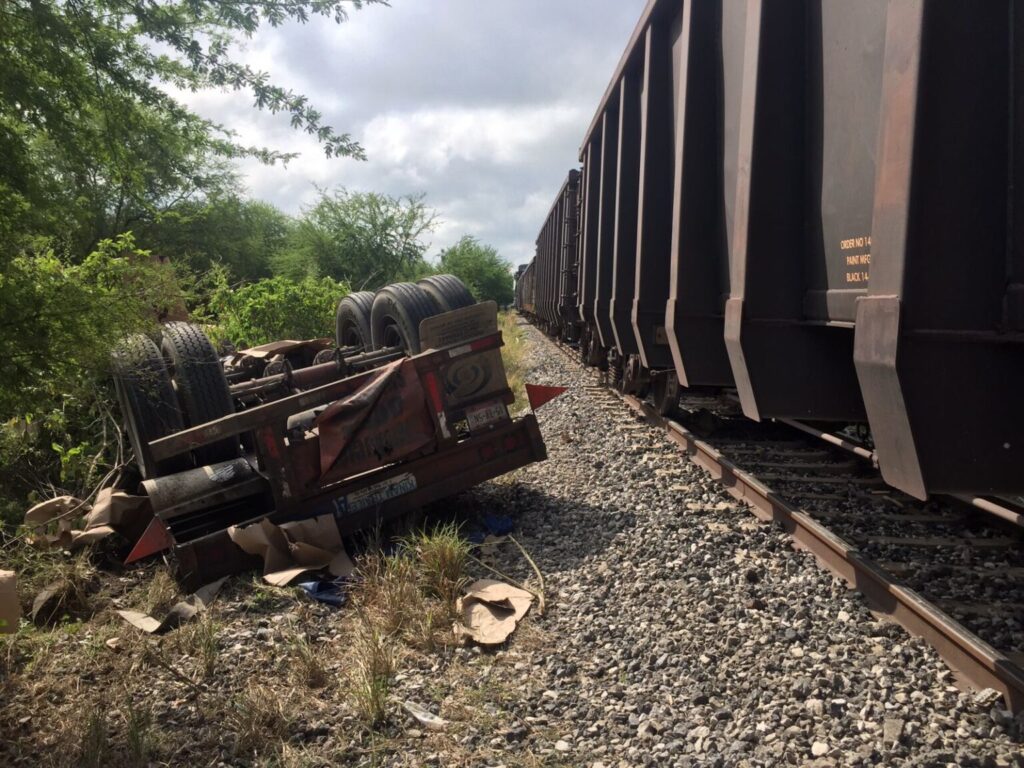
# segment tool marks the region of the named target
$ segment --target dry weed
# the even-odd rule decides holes
[[[29,609],[44,590],[48,595],[41,599],[40,609],[35,619],[38,624],[52,624],[64,619],[87,618],[94,612],[90,597],[94,591],[97,580],[96,570],[86,554],[69,557],[59,552],[47,551],[31,557],[31,567],[28,578],[23,581],[20,592],[29,599],[23,603]]]
[[[423,530],[412,535],[405,540],[405,544],[414,555],[420,582],[429,594],[440,599],[448,611],[454,612],[454,605],[467,581],[466,567],[471,547],[470,543],[461,536],[458,525],[452,523],[447,523],[436,527],[430,532]]]
[[[424,600],[423,609],[412,621],[406,633],[406,639],[415,648],[424,652],[430,653],[447,646],[448,642],[452,637],[450,611],[436,601]]]
[[[502,334],[504,345],[501,349],[501,354],[505,369],[508,383],[516,398],[517,411],[525,410],[527,401],[525,388],[527,342],[525,333],[518,322],[519,318],[516,313],[510,311],[499,313],[499,329]]]
[[[217,666],[220,647],[219,638],[221,625],[207,612],[198,616],[186,627],[180,630],[181,644],[181,650],[196,659],[200,671],[204,680],[212,678]]]
[[[355,591],[355,601],[362,611],[371,614],[374,621],[386,634],[395,635],[404,632],[423,611],[423,598],[418,584],[419,576],[417,566],[411,559],[403,557],[389,557],[375,551],[360,558],[357,565],[358,585]]]
[[[153,720],[151,711],[146,707],[136,707],[130,701],[122,710],[122,714],[125,724],[126,746],[127,746],[126,763],[132,768],[143,768],[149,764],[150,757],[155,750],[155,738],[153,730]]]
[[[356,618],[357,624],[353,638],[352,653],[352,665],[348,678],[348,693],[353,707],[359,716],[372,727],[378,726],[386,719],[388,698],[397,662],[397,655],[392,636],[383,630],[375,618],[360,608]]]
[[[281,696],[265,687],[254,683],[249,685],[243,692],[233,697],[227,711],[227,727],[235,736],[235,753],[248,755],[265,753],[279,749],[282,742],[286,740],[293,720],[284,708]]]
[[[178,586],[170,572],[164,567],[157,571],[149,582],[146,588],[143,611],[154,617],[159,618],[166,614],[180,598]]]
[[[288,657],[289,665],[289,671],[295,683],[313,689],[325,687],[330,680],[330,675],[327,669],[323,651],[313,647],[305,633],[292,631],[288,639],[289,649]]]
[[[92,707],[85,717],[84,727],[80,728],[81,742],[78,764],[84,768],[104,768],[108,763],[110,752],[109,734],[103,707]]]

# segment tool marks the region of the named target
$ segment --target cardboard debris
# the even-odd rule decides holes
[[[11,634],[18,630],[20,615],[20,605],[17,593],[17,579],[14,571],[6,570],[0,570],[0,634]]]
[[[405,710],[418,722],[425,727],[432,730],[442,730],[448,725],[448,721],[430,712],[414,702],[406,700],[402,705]]]
[[[35,505],[26,512],[24,520],[26,526],[35,528],[44,526],[59,516],[78,511],[84,515],[91,509],[91,505],[75,497],[69,496],[62,496],[46,500]]]
[[[110,488],[99,491],[94,505],[72,496],[62,496],[40,502],[26,512],[25,523],[29,528],[37,529],[41,534],[33,543],[73,550],[97,542],[115,532],[121,532],[128,538],[134,538],[152,515],[148,497],[135,496]],[[76,528],[73,523],[82,518],[82,528]]]
[[[232,541],[249,554],[262,557],[264,562],[263,574],[265,581],[276,586],[285,586],[304,572],[326,568],[336,577],[349,577],[354,570],[354,566],[344,548],[336,523],[332,515],[325,515],[320,517],[277,525],[266,519],[245,527],[234,526],[228,529],[228,534]]]
[[[286,340],[276,341],[239,351],[235,354],[235,358],[251,357],[259,359],[267,359],[282,354],[306,348],[318,351],[331,347],[334,343],[334,339],[328,338],[305,340]]]
[[[99,492],[91,510],[86,517],[84,526],[86,530],[101,526],[109,526],[119,531],[131,526],[138,526],[140,521],[146,523],[151,516],[149,497],[131,495],[123,491],[106,488]]]
[[[501,644],[513,633],[518,623],[527,613],[535,597],[526,591],[495,580],[483,579],[475,582],[469,587],[466,594],[457,601],[456,608],[463,620],[453,625],[457,637],[467,638],[484,645]]]
[[[59,608],[61,603],[68,592],[68,581],[60,579],[43,588],[35,597],[32,605],[31,618],[33,622],[40,622],[40,614],[42,614],[44,623],[50,620]]]
[[[152,634],[161,633],[177,627],[191,619],[210,605],[227,578],[227,576],[200,588],[194,593],[175,604],[163,619],[158,620],[142,612],[118,609],[117,613],[128,622],[147,633]]]

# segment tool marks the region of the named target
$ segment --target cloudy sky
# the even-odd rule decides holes
[[[646,0],[520,0],[500,3],[489,0],[391,0],[391,7],[374,6],[353,12],[342,26],[321,18],[307,24],[262,30],[238,52],[238,58],[270,74],[273,82],[307,95],[332,127],[352,134],[365,148],[369,160],[326,159],[311,139],[290,129],[286,118],[255,112],[248,95],[211,92],[186,97],[195,110],[238,131],[241,141],[302,153],[285,168],[271,168],[248,162],[240,165],[248,193],[296,214],[316,198],[316,186],[383,192],[394,195],[423,193],[441,218],[431,242],[431,254],[469,233],[496,247],[506,259],[519,264],[531,259],[536,235],[568,169],[573,166],[585,131]]]

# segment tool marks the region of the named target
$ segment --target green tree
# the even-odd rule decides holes
[[[466,235],[454,245],[443,251],[440,256],[440,271],[452,274],[460,278],[474,294],[478,301],[493,300],[501,307],[512,303],[514,296],[511,264],[500,257],[495,248],[481,243],[476,238]]]
[[[164,258],[187,265],[197,272],[205,272],[218,263],[227,267],[233,279],[251,282],[272,276],[272,260],[287,246],[293,225],[292,218],[267,202],[249,200],[231,194],[200,201],[185,201],[159,216],[155,221],[140,228],[136,233],[139,244]]]
[[[111,343],[131,333],[155,330],[161,318],[183,306],[185,298],[175,268],[152,258],[150,254],[136,249],[130,234],[101,243],[98,249],[79,263],[72,263],[49,250],[32,256],[21,254],[9,260],[0,279],[0,361],[0,419],[25,414],[41,403],[64,396],[87,394],[108,371],[107,358]]]
[[[309,276],[324,276],[343,281],[357,290],[376,288],[392,282],[417,278],[432,271],[425,259],[426,245],[422,240],[433,228],[436,214],[424,204],[422,196],[393,197],[376,193],[350,192],[342,189],[331,192],[322,191],[319,201],[304,212],[296,226],[288,249],[275,263],[276,271],[293,279]]]
[[[79,494],[92,491],[100,477],[123,459],[107,376],[110,344],[132,332],[155,332],[160,318],[183,307],[185,298],[176,269],[135,248],[130,235],[100,243],[96,251],[76,263],[49,250],[32,255],[18,254],[8,260],[0,278],[0,379],[5,383],[0,389],[0,518],[12,519],[23,509],[30,493],[42,489]]]
[[[247,90],[258,108],[286,114],[293,126],[316,137],[328,156],[362,157],[362,149],[349,135],[333,130],[304,96],[271,84],[266,74],[234,61],[231,48],[236,39],[253,35],[263,24],[276,26],[290,20],[304,22],[317,15],[343,21],[347,10],[379,0],[169,0],[165,2],[137,2],[133,0],[3,0],[0,4],[0,168],[0,260],[39,235],[81,257],[100,240],[119,233],[196,194],[225,187],[231,178],[224,161],[249,155],[271,163],[294,155],[240,144],[228,130],[193,114],[168,94],[165,84],[193,91],[209,88]]]

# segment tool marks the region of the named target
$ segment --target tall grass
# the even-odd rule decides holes
[[[363,611],[358,614],[357,628],[353,640],[353,660],[348,677],[348,691],[350,700],[356,712],[371,728],[382,724],[387,716],[387,705],[397,664],[397,654],[393,638],[384,632],[375,618]]]
[[[414,557],[420,582],[427,594],[439,598],[449,610],[453,610],[455,603],[467,581],[466,568],[471,546],[467,540],[461,536],[458,526],[452,523],[436,526],[431,532],[424,530],[414,533],[403,541]]]
[[[500,349],[509,385],[515,396],[516,400],[513,410],[517,412],[525,408],[527,402],[525,388],[527,342],[525,332],[518,323],[519,317],[515,312],[507,311],[499,314],[499,329],[503,335],[504,346]]]

